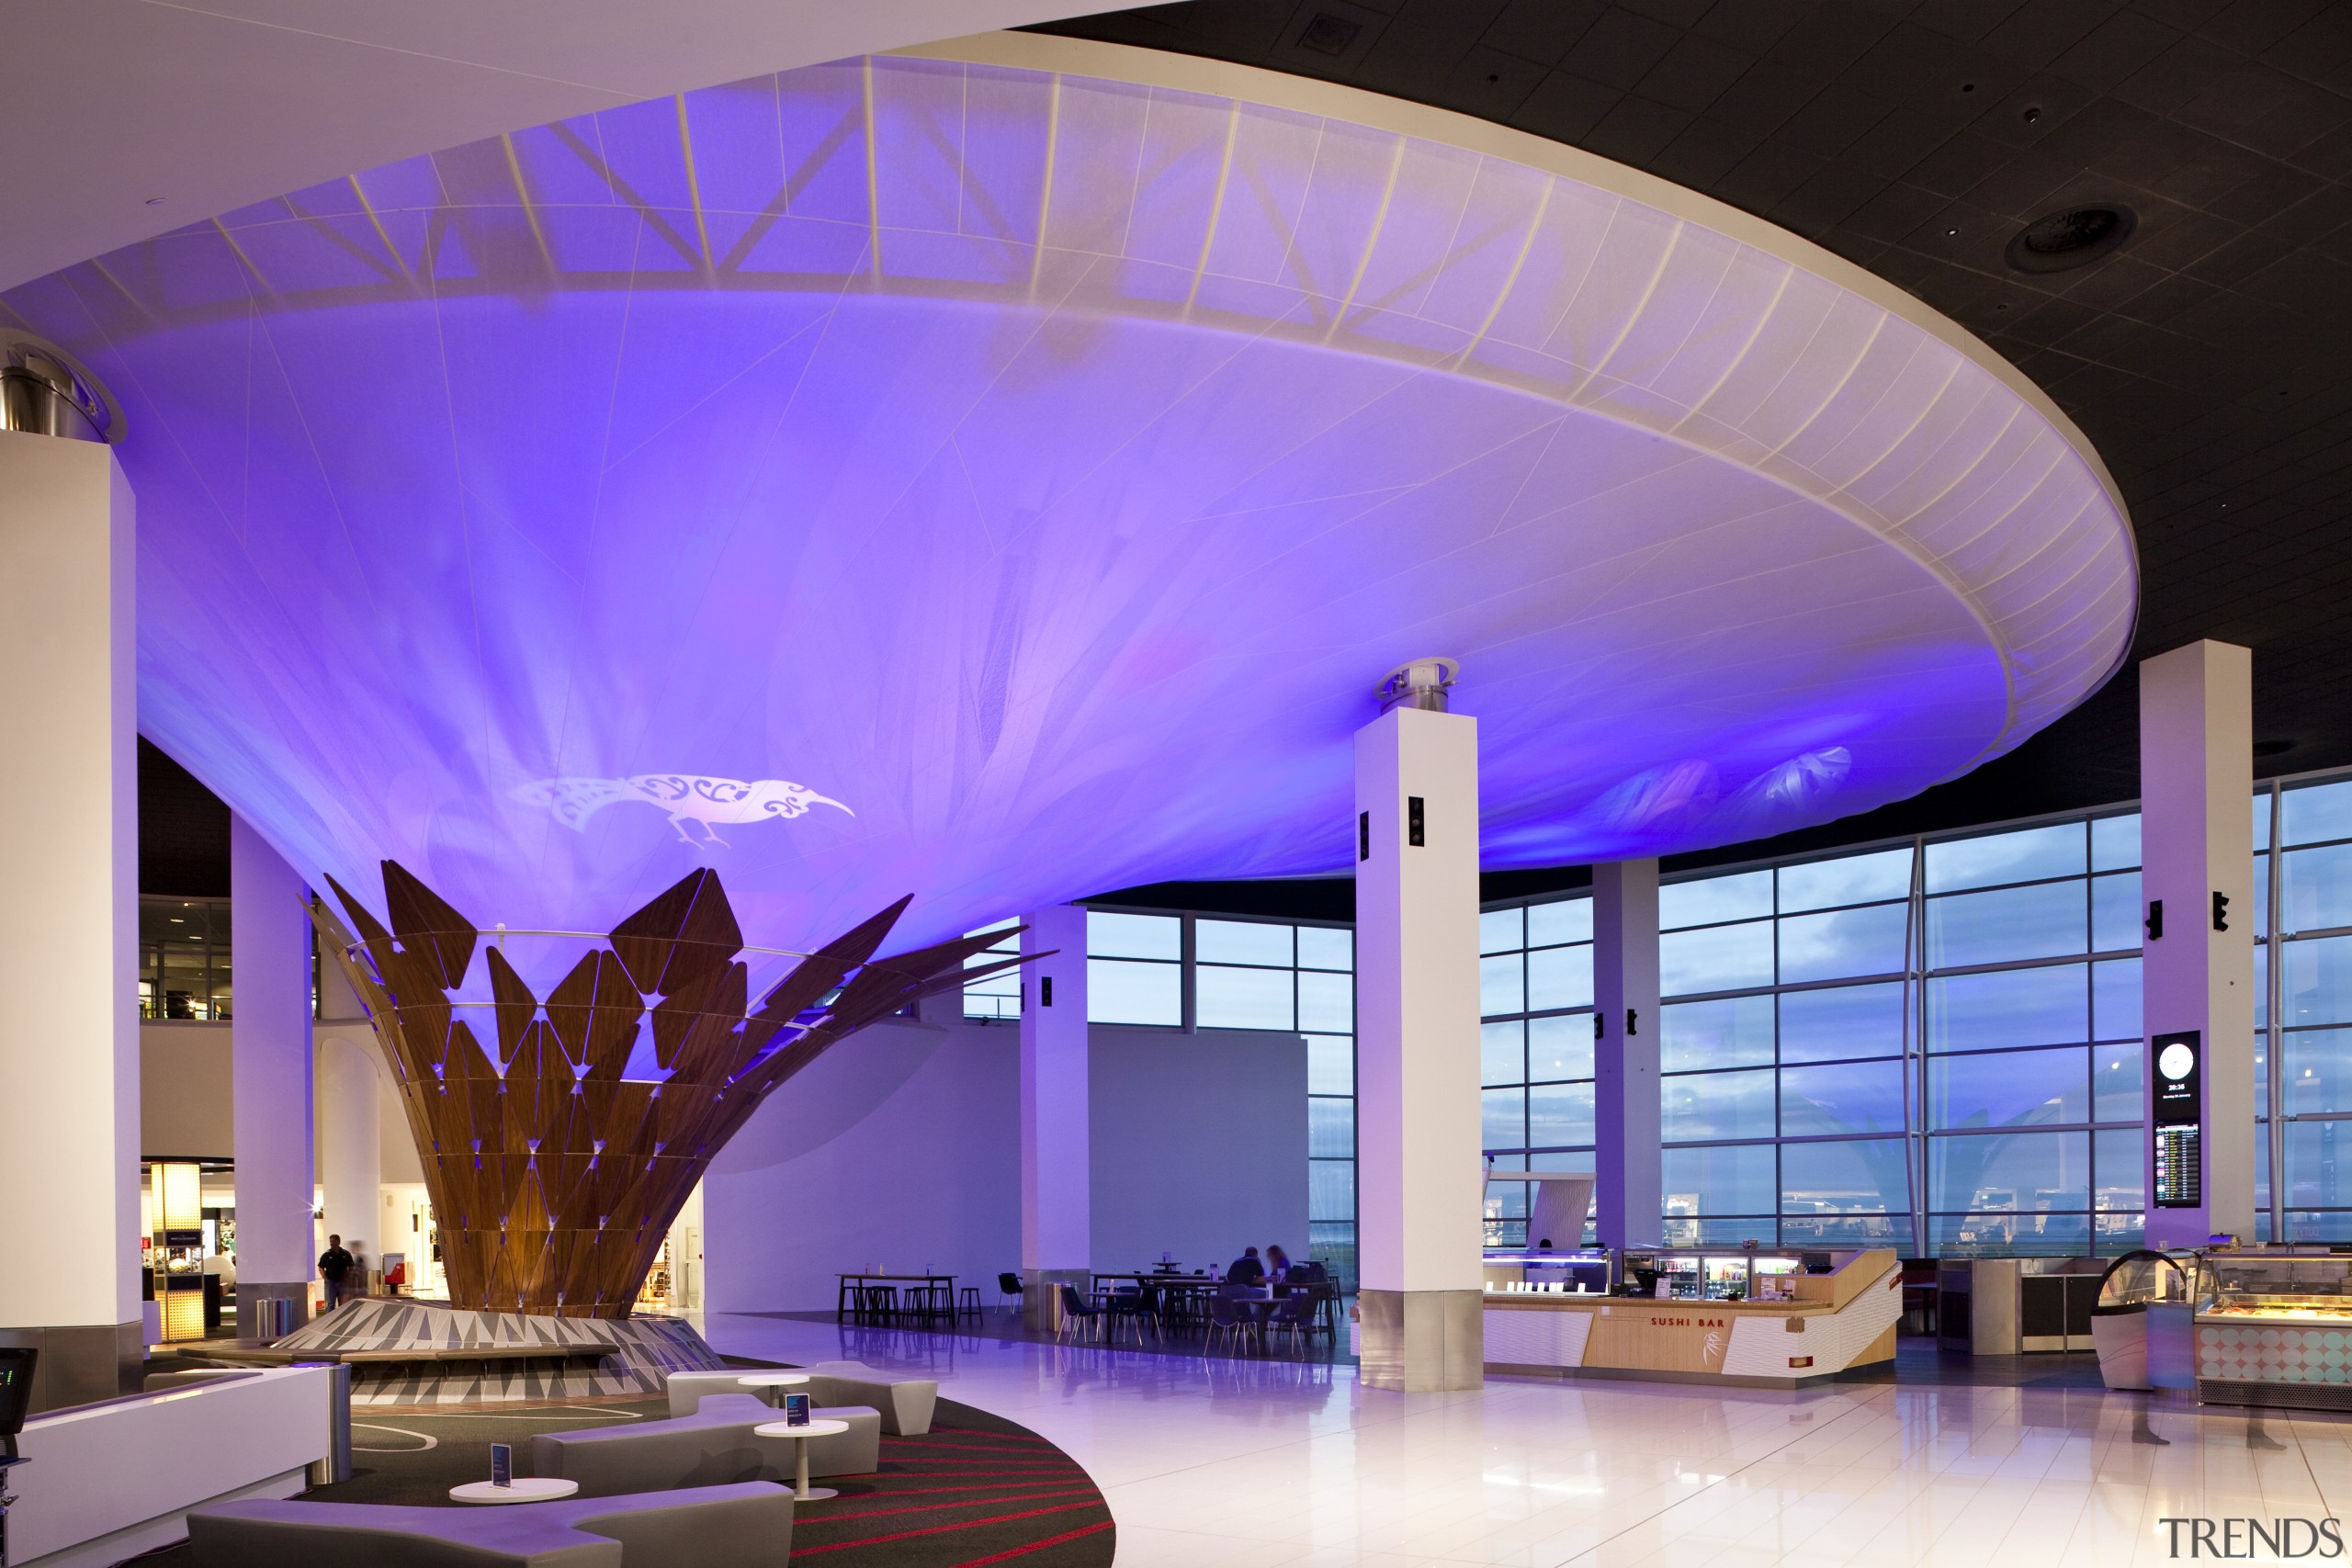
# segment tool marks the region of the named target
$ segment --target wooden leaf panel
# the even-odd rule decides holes
[[[380,940],[390,948],[390,933],[356,898],[334,879],[332,875],[327,875],[324,880],[344,908],[361,941],[372,944]]]
[[[511,1064],[521,1050],[526,1033],[537,1015],[537,999],[498,948],[492,946],[485,955],[492,984],[501,1066]]]
[[[911,898],[903,898],[825,946],[795,968],[763,998],[758,1016],[778,1021],[788,1021],[814,1004],[852,969],[865,962],[887,936]]]
[[[433,966],[436,987],[447,993],[462,987],[477,941],[473,922],[452,908],[396,862],[386,860],[381,864],[390,926],[405,949],[417,953]]]
[[[1028,929],[1024,926],[954,939],[925,948],[871,960],[865,969],[886,971],[899,976],[908,985],[922,985],[944,973],[960,973],[965,959],[988,950]]]
[[[568,1053],[592,1077],[616,1078],[627,1065],[645,1004],[616,956],[601,949],[584,956],[549,994],[545,1011]]]
[[[611,933],[613,948],[638,989],[646,995],[673,996],[699,986],[731,963],[742,948],[741,932],[716,873],[706,869],[691,874],[616,927]]]
[[[733,963],[709,975],[693,987],[666,998],[651,1010],[658,1066],[670,1070],[689,1045],[707,1037],[712,1041],[731,1032],[745,1016],[748,981],[746,965]],[[707,1054],[710,1045],[706,1042],[703,1054]]]
[[[760,1019],[751,1019],[722,1032],[715,1028],[692,1032],[667,1081],[675,1084],[717,1087],[724,1084],[758,1054],[777,1031],[775,1024]]]

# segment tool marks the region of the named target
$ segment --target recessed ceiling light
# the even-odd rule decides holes
[[[1963,94],[1972,93],[1975,90],[1975,83],[1963,83],[1960,89]]]
[[[2008,264],[2018,271],[2040,274],[2067,270],[2096,261],[2120,246],[2133,232],[2137,219],[2131,209],[2118,204],[2090,204],[2052,211],[2026,226],[2008,243],[2006,254]]]
[[[1960,234],[1961,231],[1959,227],[1955,226],[1948,228],[1946,231],[1948,236],[1956,236]]]

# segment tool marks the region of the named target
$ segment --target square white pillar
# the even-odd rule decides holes
[[[2143,661],[2141,666],[2143,896],[2150,923],[2143,945],[2143,1025],[2150,1042],[2146,1138],[2147,1246],[2165,1247],[2201,1246],[2212,1233],[2255,1239],[2255,1074],[2254,906],[2249,817],[2252,777],[2251,653],[2244,648],[2206,639]],[[2165,1044],[2191,1046],[2195,1077],[2167,1092]],[[2180,1202],[2162,1204],[2162,1186],[2181,1189]]]
[[[1025,1289],[1024,1317],[1032,1327],[1049,1330],[1060,1325],[1058,1287],[1072,1283],[1083,1294],[1091,1284],[1091,1170],[1087,998],[1087,910],[1063,904],[1028,914],[1020,942],[1023,956],[1040,955],[1023,966],[1020,1057],[1022,1265]]]
[[[1650,859],[1594,866],[1594,950],[1596,1151],[1596,1225],[1600,1245],[1617,1248],[1657,1246],[1662,1237],[1662,1183],[1657,861]]]
[[[262,1301],[294,1302],[291,1327],[305,1320],[313,1263],[311,1211],[314,1199],[312,960],[315,932],[304,908],[307,889],[289,865],[242,816],[231,820],[231,887],[234,936],[235,1015],[232,1043],[232,1125],[237,1201],[237,1297],[240,1334],[254,1337]]]
[[[141,1361],[136,773],[133,496],[107,446],[35,434],[0,431],[0,725],[11,759],[0,792],[0,994],[7,998],[8,1025],[0,1031],[0,1074],[8,1117],[0,1142],[0,1193],[6,1193],[7,1265],[0,1268],[0,1342],[40,1347],[34,1408],[113,1396]]]
[[[1411,1392],[1474,1388],[1483,1383],[1483,1219],[1478,1024],[1479,803],[1476,720],[1464,715],[1400,706],[1357,731],[1355,739],[1358,864],[1356,869],[1357,1124],[1363,1380],[1367,1385]]]

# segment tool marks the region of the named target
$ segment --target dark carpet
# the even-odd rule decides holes
[[[881,1470],[874,1475],[823,1478],[842,1495],[796,1510],[792,1559],[846,1568],[978,1568],[1015,1562],[1024,1568],[1108,1568],[1115,1552],[1115,1529],[1103,1496],[1076,1461],[1046,1439],[1010,1421],[943,1397],[929,1435],[881,1439]],[[666,1418],[663,1401],[582,1402],[508,1410],[360,1410],[353,1415],[354,1475],[348,1482],[311,1489],[305,1500],[447,1506],[449,1487],[489,1477],[492,1442],[514,1444],[517,1473],[527,1472],[528,1438],[537,1433]],[[181,1544],[139,1559],[142,1567],[193,1562]]]

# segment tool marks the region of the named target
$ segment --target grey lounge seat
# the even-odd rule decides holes
[[[930,1432],[938,1394],[938,1381],[933,1378],[899,1376],[854,1361],[829,1361],[797,1369],[808,1375],[810,1382],[792,1391],[808,1393],[817,1406],[867,1405],[880,1412],[883,1434],[890,1436],[920,1436]],[[672,1373],[665,1382],[672,1417],[695,1415],[704,1398],[719,1394],[737,1394],[748,1392],[740,1385],[741,1371]]]
[[[698,1487],[756,1480],[789,1483],[795,1478],[795,1438],[757,1436],[755,1427],[782,1421],[782,1414],[749,1393],[705,1396],[697,1414],[685,1417],[534,1436],[530,1457],[535,1476],[566,1478],[579,1483],[582,1495],[591,1497],[680,1487]],[[807,1438],[811,1476],[872,1474],[879,1468],[880,1416],[871,1407],[812,1409],[812,1418],[844,1420],[849,1431]]]
[[[794,1502],[789,1489],[764,1482],[692,1490],[494,1506],[398,1506],[257,1499],[211,1505],[187,1514],[189,1545],[199,1568],[784,1568],[789,1557]]]
[[[893,1436],[921,1436],[930,1432],[939,1388],[937,1379],[898,1376],[854,1360],[814,1363],[805,1369],[812,1379],[807,1387],[816,1404],[827,1405],[870,1405],[880,1411],[883,1434]]]

